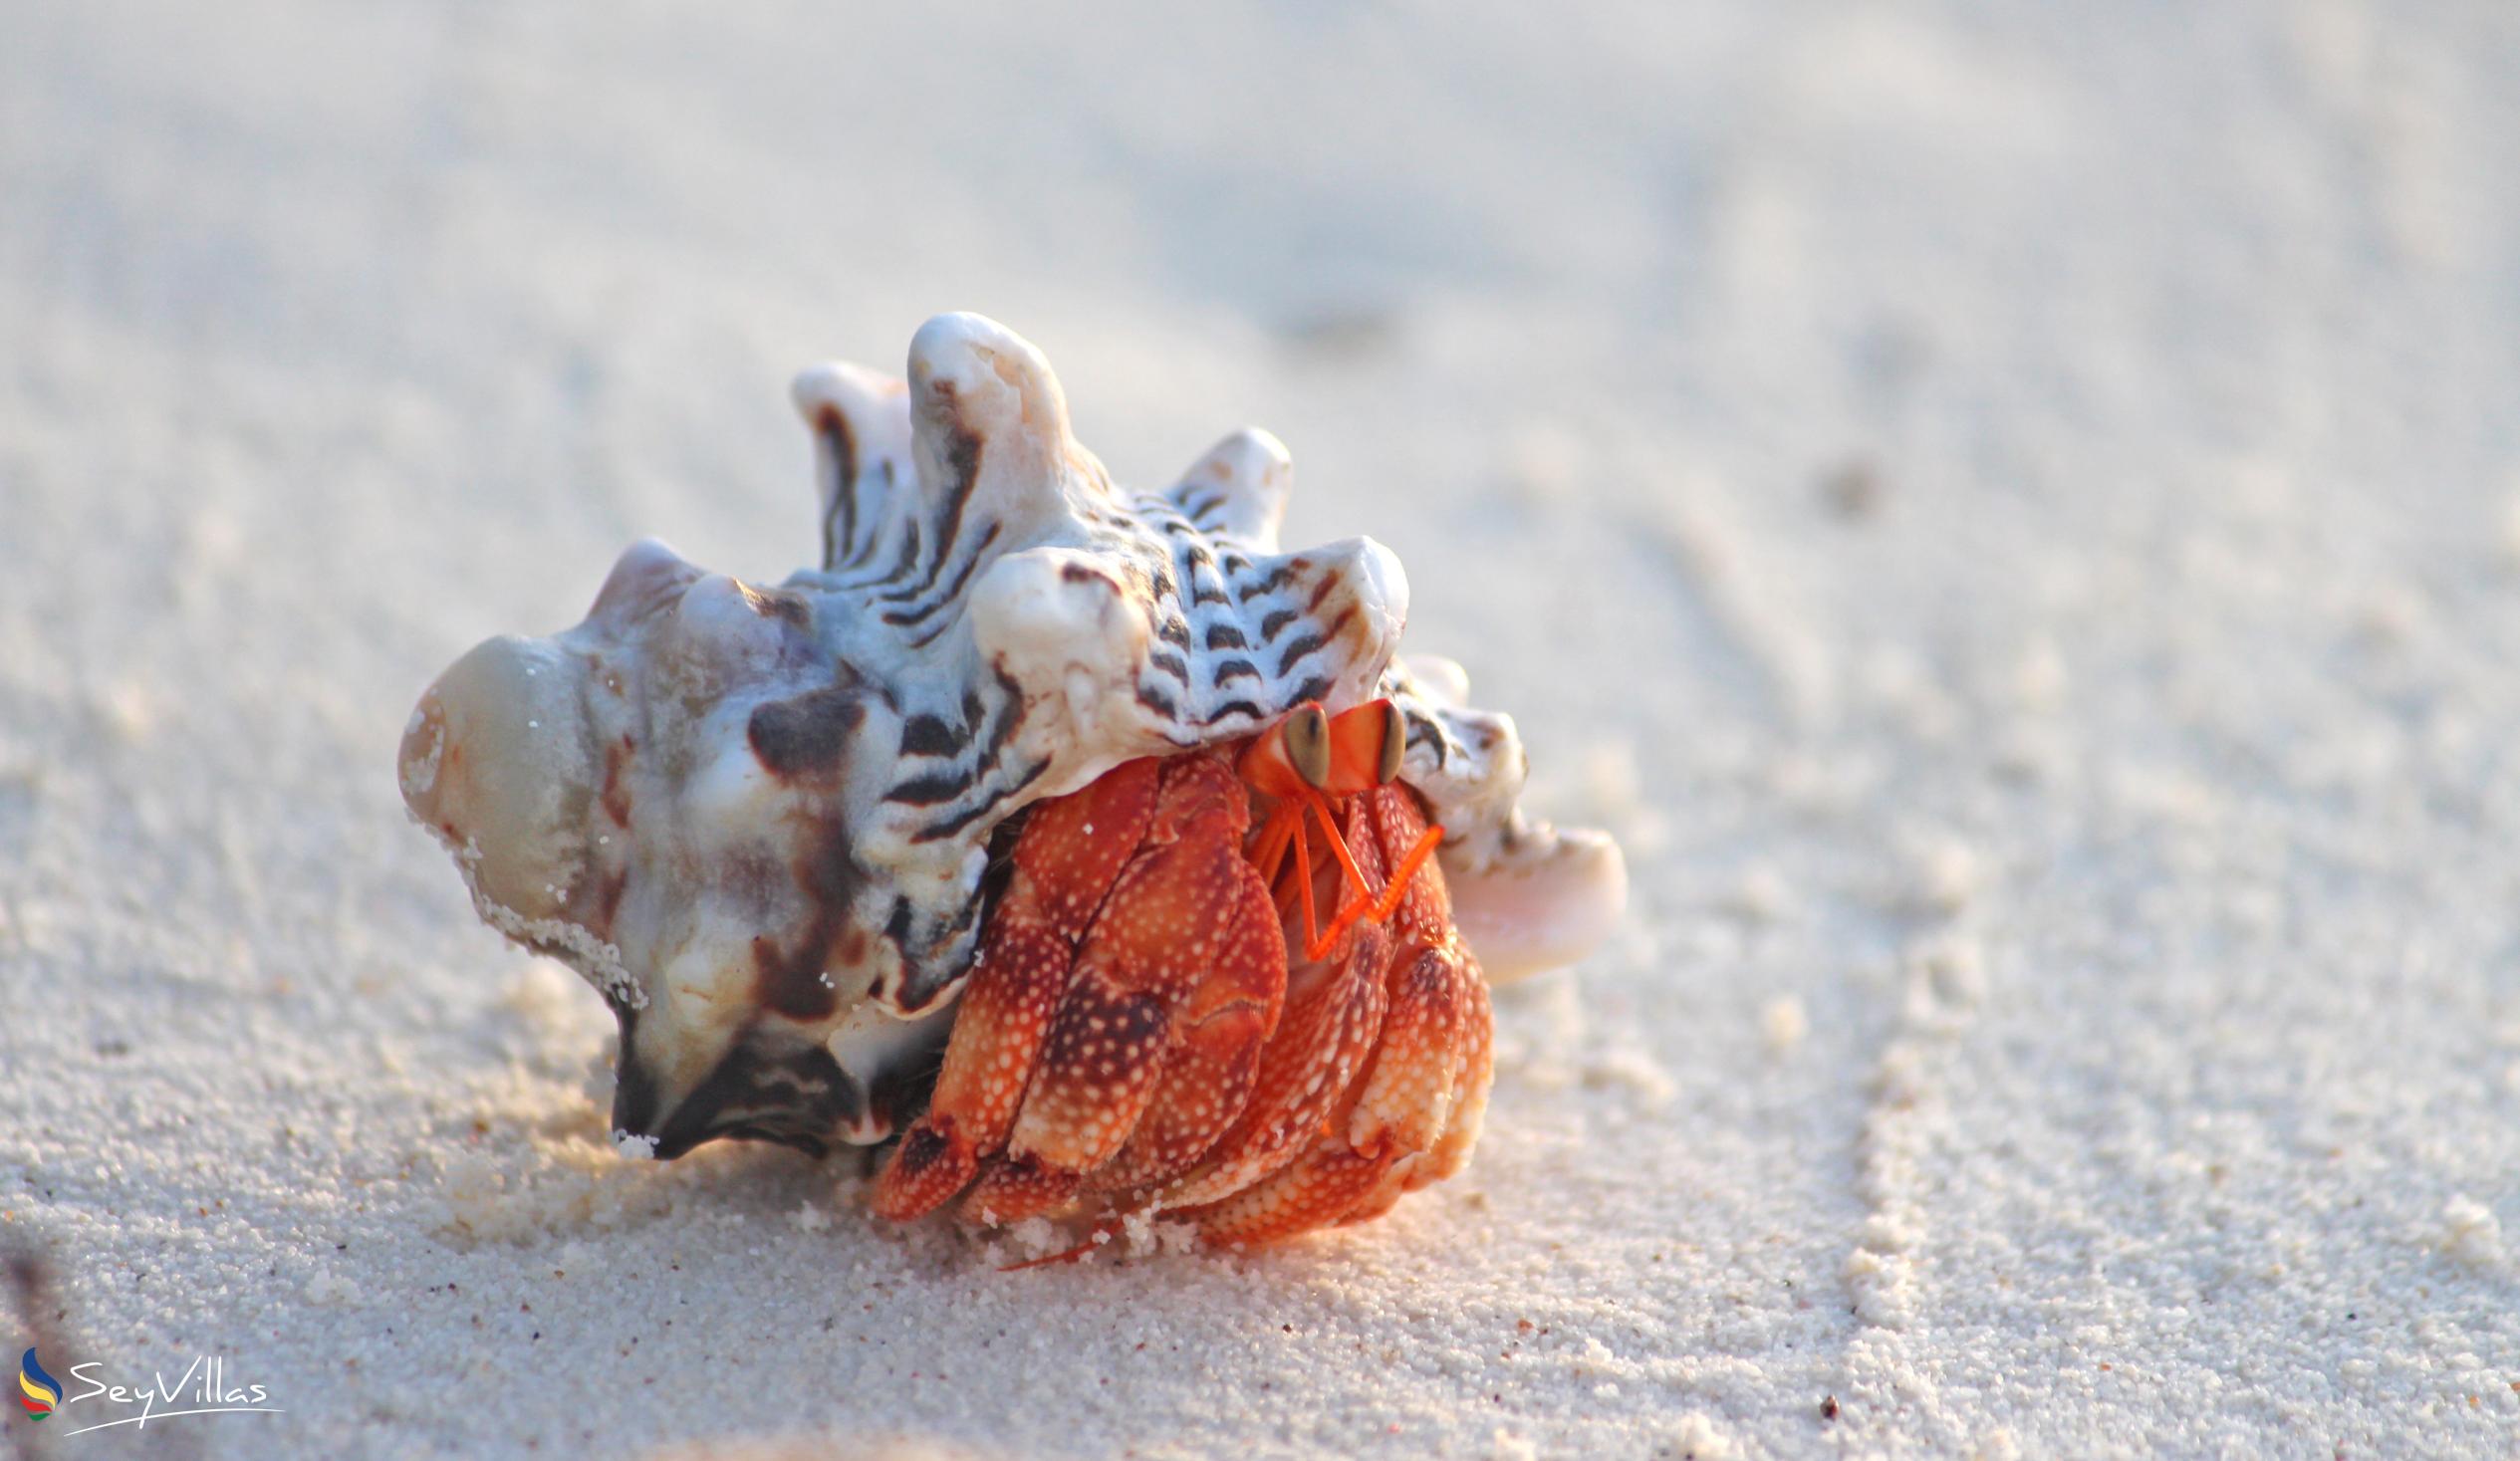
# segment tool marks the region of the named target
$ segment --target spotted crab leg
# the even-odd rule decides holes
[[[1449,1082],[1425,1090],[1430,1098],[1440,1093],[1445,1110],[1435,1122],[1430,1146],[1406,1145],[1426,1155],[1393,1169],[1403,1180],[1386,1196],[1348,1213],[1344,1221],[1376,1216],[1400,1194],[1452,1176],[1466,1164],[1481,1126],[1492,1080],[1493,1017],[1487,980],[1453,921],[1448,894],[1439,878],[1419,878],[1414,872],[1441,833],[1426,827],[1415,803],[1404,795],[1376,799],[1366,810],[1385,846],[1411,846],[1400,864],[1403,878],[1377,905],[1389,911],[1397,928],[1424,950],[1417,973],[1429,1011],[1428,1029],[1443,1023],[1432,1011],[1445,1006],[1460,1016],[1448,1039],[1439,1045],[1422,1045],[1413,1056],[1393,1051],[1393,1031],[1387,1031],[1382,1057],[1397,1074],[1413,1066],[1430,1073],[1436,1064],[1449,1062]],[[1380,1096],[1370,1084],[1364,1106],[1371,1109]],[[1440,981],[1426,962],[1429,958],[1441,965]],[[1413,1002],[1413,997],[1394,992],[1395,1003]]]
[[[1365,1081],[1342,1103],[1329,1125],[1292,1161],[1251,1186],[1211,1205],[1174,1214],[1212,1244],[1227,1246],[1265,1243],[1389,1206],[1447,1126],[1462,1063],[1456,1056],[1473,997],[1459,965],[1427,949],[1394,977],[1380,1047]]]
[[[1264,1047],[1249,1103],[1206,1161],[1155,1196],[1150,1204],[1168,1211],[1201,1206],[1251,1185],[1294,1159],[1329,1120],[1342,1096],[1370,1056],[1383,1022],[1385,998],[1383,971],[1390,949],[1386,932],[1366,927],[1341,959],[1291,974],[1285,1013],[1275,1037]]]
[[[1158,763],[1142,759],[1119,767],[1079,794],[1040,805],[1015,852],[1016,864],[963,997],[928,1113],[912,1126],[876,1186],[873,1209],[888,1219],[907,1220],[931,1211],[974,1179],[982,1158],[1005,1148],[1052,1023],[1068,992],[1076,948],[1153,822],[1161,777]]]
[[[1124,1148],[1087,1183],[1096,1191],[1125,1192],[1168,1181],[1193,1167],[1214,1145],[1246,1107],[1258,1078],[1262,1050],[1281,1022],[1286,990],[1286,952],[1277,909],[1264,884],[1246,881],[1218,960],[1177,1012],[1172,1047],[1163,1059],[1148,1104]]]
[[[1342,1222],[1353,1223],[1379,1216],[1402,1195],[1454,1175],[1466,1165],[1479,1133],[1492,1082],[1492,1019],[1487,982],[1482,975],[1466,980],[1469,1008],[1453,1086],[1453,1106],[1440,1138],[1420,1160],[1396,1164],[1373,1193],[1340,1217]]]
[[[1328,961],[1315,960],[1290,973],[1286,1015],[1261,1056],[1260,1069],[1249,1105],[1206,1162],[1156,1199],[1167,1210],[1200,1207],[1247,1188],[1295,1159],[1327,1124],[1367,1064],[1382,1033],[1387,999],[1386,972],[1394,947],[1388,930],[1379,925],[1359,924]],[[1379,849],[1363,840],[1354,853],[1369,887],[1378,884],[1384,870]]]
[[[1331,1089],[1340,1094],[1319,1123],[1297,1120],[1270,1133],[1298,1149],[1259,1179],[1206,1203],[1188,1189],[1175,1196],[1175,1218],[1192,1224],[1209,1243],[1229,1246],[1265,1243],[1333,1222],[1358,1220],[1382,1212],[1402,1193],[1456,1170],[1473,1144],[1490,1078],[1490,1014],[1483,977],[1450,926],[1438,881],[1409,877],[1394,905],[1402,948],[1375,969],[1384,1014],[1368,1042],[1371,1064],[1352,1086],[1343,1072]],[[1404,793],[1359,797],[1352,834],[1365,861],[1382,862],[1385,849],[1422,846],[1425,823]],[[1400,866],[1412,873],[1419,858],[1403,853]],[[1351,958],[1351,977],[1368,971]]]
[[[1284,958],[1266,888],[1240,853],[1249,809],[1243,787],[1219,758],[1193,757],[1168,761],[1144,845],[1114,883],[1106,909],[1077,950],[1075,974],[1045,1037],[1000,1162],[984,1167],[963,1208],[983,1221],[1008,1222],[1069,1208],[1091,1174],[1134,1145],[1153,1169],[1184,1161],[1179,1144],[1198,1134],[1212,1141],[1215,1124],[1204,1102],[1224,1094],[1162,1080],[1176,1048],[1204,1079],[1232,1079],[1234,1065],[1265,1036],[1283,987]],[[1266,907],[1256,928],[1243,912]]]

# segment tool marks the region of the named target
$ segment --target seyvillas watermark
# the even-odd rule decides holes
[[[103,1369],[102,1362],[92,1361],[70,1366],[68,1390],[42,1365],[35,1347],[28,1347],[21,1358],[20,1401],[31,1420],[41,1422],[56,1416],[71,1423],[63,1437],[120,1426],[139,1428],[178,1417],[244,1413],[282,1414],[287,1412],[270,1404],[268,1390],[260,1383],[232,1384],[224,1357],[201,1354],[170,1380],[163,1370],[153,1371],[148,1385],[110,1383],[91,1372]],[[71,1406],[89,1405],[74,1414]]]

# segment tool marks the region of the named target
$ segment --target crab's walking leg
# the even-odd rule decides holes
[[[1248,815],[1245,791],[1220,757],[1182,757],[1164,762],[1160,797],[1142,849],[1123,871],[1078,952],[1074,975],[1049,1029],[1005,1148],[1007,1160],[985,1169],[965,1201],[965,1211],[985,1221],[1010,1222],[1067,1207],[1082,1189],[1087,1173],[1109,1161],[1127,1144],[1147,1110],[1174,1034],[1176,1013],[1221,962],[1258,878],[1240,852]],[[1225,1010],[1242,1001],[1240,992],[1226,989],[1218,1001]],[[1224,1035],[1232,1037],[1240,1023],[1229,1018]]]
[[[1463,1032],[1472,1013],[1471,975],[1443,952],[1421,949],[1392,973],[1381,1040],[1369,1071],[1332,1121],[1292,1162],[1250,1187],[1210,1206],[1178,1214],[1213,1245],[1262,1244],[1338,1221],[1375,1200],[1387,1183],[1395,1197],[1407,1174],[1437,1142],[1449,1120],[1462,1065]]]
[[[1098,1191],[1131,1191],[1167,1181],[1194,1166],[1245,1109],[1257,1080],[1262,1049],[1280,1023],[1285,999],[1287,954],[1280,915],[1270,892],[1256,872],[1247,879],[1215,966],[1200,980],[1176,1016],[1174,1038],[1145,1110],[1124,1149],[1087,1184]]]
[[[1364,1221],[1383,1214],[1402,1195],[1454,1175],[1467,1161],[1481,1125],[1492,1077],[1492,1016],[1485,979],[1473,966],[1453,965],[1456,992],[1463,1014],[1447,1050],[1425,1052],[1419,1059],[1428,1067],[1446,1066],[1444,1112],[1432,1124],[1438,1133],[1428,1148],[1405,1147],[1404,1154],[1390,1165],[1375,1188],[1336,1219],[1344,1224]],[[1358,1111],[1361,1116],[1373,1107],[1376,1098],[1371,1091]]]
[[[1346,958],[1336,965],[1312,967],[1300,988],[1291,987],[1280,1029],[1262,1052],[1250,1102],[1205,1161],[1158,1195],[1156,1203],[1168,1212],[1193,1211],[1243,1190],[1295,1159],[1318,1136],[1354,1076],[1369,1058],[1384,1015],[1383,969],[1390,947],[1382,929],[1364,929]]]
[[[1403,791],[1360,796],[1352,811],[1350,833],[1363,862],[1378,873],[1387,857],[1409,878],[1393,900],[1398,954],[1387,963],[1384,1013],[1363,1078],[1351,1084],[1341,1075],[1340,1096],[1326,1121],[1304,1129],[1302,1149],[1289,1162],[1237,1192],[1175,1214],[1215,1244],[1266,1243],[1323,1225],[1379,1214],[1401,1193],[1455,1170],[1468,1155],[1489,1085],[1491,1016],[1482,974],[1451,927],[1439,876],[1416,877],[1426,828],[1422,817]]]
[[[1454,1176],[1466,1165],[1479,1135],[1493,1080],[1493,1017],[1485,975],[1473,969],[1469,976],[1470,1012],[1460,1056],[1460,1070],[1455,1082],[1455,1103],[1441,1140],[1411,1175],[1406,1187],[1410,1190]]]
[[[1165,1210],[1188,1208],[1221,1200],[1283,1166],[1311,1144],[1370,1058],[1382,1029],[1386,1005],[1386,974],[1393,946],[1387,930],[1376,925],[1359,925],[1332,961],[1291,970],[1284,1019],[1264,1050],[1248,1107],[1220,1141],[1209,1159],[1158,1198]],[[1379,876],[1382,863],[1370,846],[1360,853],[1369,871]]]
[[[1403,793],[1383,793],[1370,798],[1361,815],[1380,847],[1409,849],[1399,857],[1400,876],[1378,900],[1377,908],[1387,910],[1398,933],[1444,961],[1461,1018],[1446,1051],[1426,1050],[1422,1060],[1449,1059],[1448,1108],[1433,1145],[1421,1159],[1397,1164],[1382,1190],[1342,1218],[1351,1222],[1377,1215],[1400,1194],[1452,1176],[1466,1164],[1481,1126],[1492,1078],[1493,1019],[1486,978],[1452,922],[1448,895],[1439,873],[1420,877],[1416,872],[1441,831],[1428,826],[1415,799]]]
[[[1016,845],[1014,872],[992,920],[954,1026],[930,1109],[907,1133],[877,1184],[872,1207],[884,1218],[907,1221],[935,1208],[974,1178],[980,1158],[1004,1147],[1051,1024],[1068,990],[1075,951],[1131,854],[1136,851],[1154,817],[1160,778],[1156,762],[1126,763],[1079,794],[1039,806]]]

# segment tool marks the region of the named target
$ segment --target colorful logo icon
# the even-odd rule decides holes
[[[38,1359],[36,1349],[31,1346],[22,1355],[20,1385],[22,1391],[21,1402],[32,1418],[39,1421],[52,1414],[60,1401],[61,1389],[57,1380],[43,1368]]]

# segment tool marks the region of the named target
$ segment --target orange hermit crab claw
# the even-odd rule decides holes
[[[913,1218],[934,1208],[970,1182],[977,1170],[977,1161],[967,1141],[960,1140],[951,1117],[920,1121],[905,1135],[882,1175],[873,1204],[878,1215],[897,1220]]]
[[[928,1114],[911,1129],[877,1182],[874,1210],[892,1219],[916,1218],[962,1191],[965,1216],[991,1224],[1079,1212],[1171,1214],[1212,1243],[1256,1244],[1383,1211],[1402,1192],[1451,1174],[1469,1155],[1489,1082],[1489,1004],[1479,968],[1455,930],[1431,850],[1438,838],[1412,791],[1380,778],[1391,717],[1369,705],[1330,724],[1328,792],[1292,765],[1276,727],[1234,757],[1217,750],[1127,763],[1076,795],[1042,804],[1016,842],[1009,885],[987,930]],[[1317,881],[1341,898],[1326,934],[1311,927]],[[1267,820],[1245,850],[1255,799]],[[1308,813],[1324,838],[1315,849],[1302,831]],[[1270,877],[1292,858],[1281,895]]]

